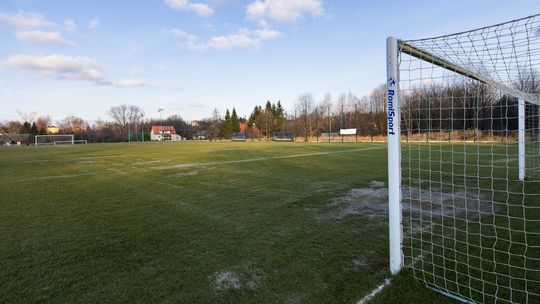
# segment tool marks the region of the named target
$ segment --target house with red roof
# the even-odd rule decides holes
[[[151,140],[154,141],[179,141],[184,140],[184,138],[176,133],[174,126],[152,126],[151,133]]]

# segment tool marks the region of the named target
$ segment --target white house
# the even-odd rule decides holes
[[[179,141],[184,140],[181,136],[177,134],[175,129],[174,126],[152,126],[151,135],[151,140],[154,141]]]

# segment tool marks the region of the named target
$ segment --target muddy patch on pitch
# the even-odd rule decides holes
[[[164,160],[160,160],[144,161],[140,161],[133,164],[134,165],[147,165],[163,163],[171,162],[171,160],[170,159],[166,159]]]
[[[165,166],[161,166],[151,167],[148,169],[153,170],[163,170],[178,169],[191,168],[204,166],[204,164],[196,163],[179,163],[181,164],[176,164]]]
[[[245,289],[254,290],[262,286],[263,272],[257,268],[244,266],[245,267],[237,267],[233,269],[219,272],[216,272],[208,277],[212,288],[219,291],[228,290],[234,290]]]
[[[92,164],[99,163],[103,163],[106,161],[100,160],[85,160],[83,161],[79,161],[75,163],[78,164]]]
[[[115,174],[122,175],[126,175],[129,174],[125,171],[120,169],[112,168],[107,168],[106,170],[114,173]]]
[[[35,177],[19,180],[22,182],[31,181],[48,180],[65,179],[69,179],[82,178],[98,174],[95,172],[86,172],[88,173],[74,174],[59,175],[51,176],[47,176]]]
[[[170,177],[184,177],[197,175],[199,173],[196,171],[192,171],[190,172],[181,172],[169,175],[167,176]]]
[[[434,190],[422,189],[418,187],[409,187],[403,189],[402,194],[403,210],[404,214],[408,214],[416,218],[422,218],[431,219],[438,217],[446,216],[467,219],[477,219],[483,216],[492,215],[497,211],[497,202],[495,202],[486,194],[461,191],[449,192]],[[365,188],[353,189],[345,196],[334,199],[328,204],[333,207],[338,207],[334,217],[338,219],[353,215],[365,215],[371,218],[386,217],[388,213],[388,190],[383,182],[374,181],[370,185],[371,187]]]
[[[213,288],[217,290],[226,290],[228,289],[237,290],[241,288],[240,278],[239,275],[234,272],[228,271],[223,272],[215,273],[210,277],[211,283]]]

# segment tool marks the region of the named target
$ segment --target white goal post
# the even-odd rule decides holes
[[[387,103],[390,270],[393,275],[404,269],[431,289],[461,301],[473,303],[540,303],[540,14],[504,23],[460,33],[418,40],[401,40],[391,36],[387,40]]]
[[[74,139],[74,135],[72,134],[68,134],[70,135],[36,135],[35,138],[35,146],[42,145],[53,145],[68,144],[72,145],[76,143]]]

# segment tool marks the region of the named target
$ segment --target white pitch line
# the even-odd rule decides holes
[[[369,302],[386,287],[391,283],[391,279],[386,279],[385,282],[376,288],[369,294],[357,302],[357,304],[365,304]],[[413,259],[409,266],[414,266],[418,260],[422,259],[422,255],[419,255],[414,258]]]
[[[378,147],[362,148],[355,149],[338,151],[318,152],[308,153],[288,155],[280,156],[266,157],[246,159],[226,161],[219,162],[199,163],[188,163],[166,166],[154,167],[148,168],[155,170],[162,170],[175,169],[195,167],[207,166],[238,163],[251,162],[268,160],[279,159],[296,158],[314,156],[333,154],[352,152],[372,150],[384,148],[383,146],[376,146]]]
[[[357,302],[357,304],[365,304],[369,302],[370,301],[386,287],[389,285],[390,285],[391,281],[390,279],[386,279],[384,283],[380,285],[376,288],[369,294]]]

